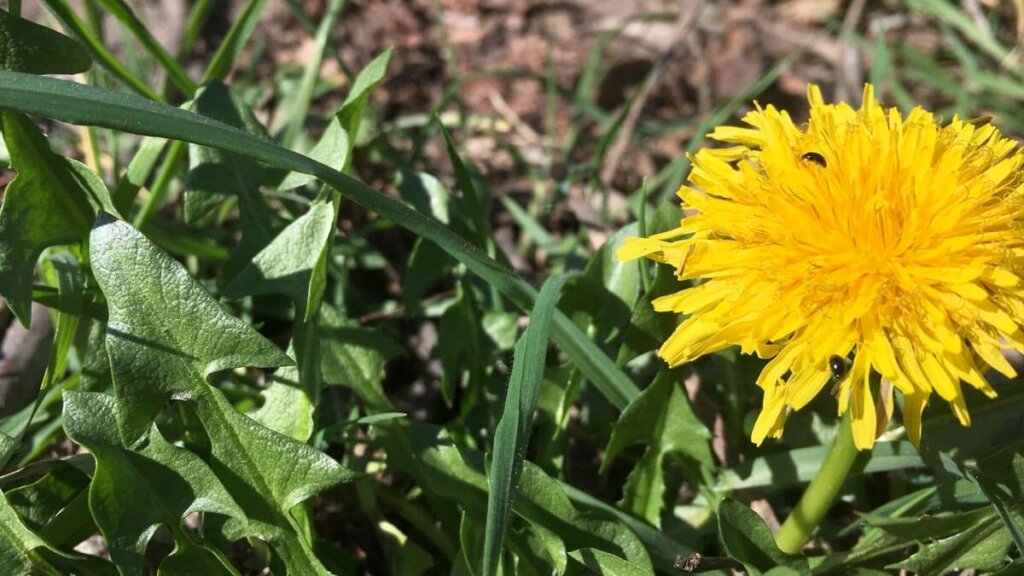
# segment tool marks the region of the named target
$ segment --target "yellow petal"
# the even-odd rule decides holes
[[[920,447],[921,435],[921,417],[930,395],[927,393],[916,393],[914,394],[904,394],[903,413],[903,421],[908,437],[915,447]]]

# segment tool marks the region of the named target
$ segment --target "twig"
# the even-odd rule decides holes
[[[606,188],[610,186],[617,174],[622,157],[630,145],[635,128],[646,102],[660,81],[668,66],[695,27],[697,19],[704,7],[704,1],[687,2],[680,13],[675,30],[676,39],[656,60],[646,82],[632,102],[618,134],[607,155],[605,164],[601,172],[600,181]]]
[[[493,91],[488,94],[488,98],[497,113],[529,144],[535,146],[539,146],[543,144],[543,138],[519,116],[498,92]]]
[[[1024,0],[1013,0],[1013,3],[1016,14],[1016,29],[1017,45],[1024,45]]]
[[[983,9],[977,0],[964,0],[962,4],[965,11],[971,18],[982,33],[991,38],[995,37],[992,28],[987,19]]]

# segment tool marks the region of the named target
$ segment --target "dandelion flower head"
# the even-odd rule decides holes
[[[859,110],[845,103],[825,104],[819,87],[809,86],[810,118],[798,126],[784,110],[758,106],[743,119],[749,127],[720,126],[708,136],[734,146],[701,150],[692,156],[691,185],[679,189],[684,215],[678,228],[646,238],[630,238],[619,251],[619,259],[648,258],[673,266],[680,280],[697,280],[692,286],[654,301],[655,310],[686,315],[658,352],[673,367],[731,346],[770,359],[756,381],[764,393],[762,410],[751,433],[754,443],[780,436],[788,412],[802,408],[830,383],[841,414],[852,409],[854,440],[859,449],[871,448],[880,428],[874,397],[891,410],[893,387],[903,395],[903,421],[911,441],[920,443],[922,411],[934,394],[947,402],[962,425],[971,424],[962,388],[964,382],[992,398],[996,394],[983,375],[990,367],[1012,378],[1016,373],[1000,352],[1005,347],[1024,351],[1024,154],[1015,141],[1003,137],[991,124],[954,119],[942,126],[933,114],[917,107],[904,117],[894,108],[882,108],[867,84]]]

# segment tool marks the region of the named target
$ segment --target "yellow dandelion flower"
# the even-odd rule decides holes
[[[809,86],[810,120],[797,126],[785,111],[759,106],[743,118],[750,128],[720,126],[709,137],[736,145],[726,149],[702,149],[692,156],[691,184],[678,191],[686,215],[676,229],[646,238],[630,238],[617,253],[622,260],[645,257],[674,266],[680,279],[701,280],[692,287],[655,300],[655,310],[687,315],[658,352],[673,367],[732,345],[770,359],[756,382],[764,391],[763,408],[751,435],[755,444],[780,435],[788,411],[801,409],[831,381],[841,414],[851,409],[856,447],[864,450],[874,445],[878,424],[871,386],[873,372],[889,382],[881,399],[891,407],[893,387],[903,395],[903,420],[910,440],[920,442],[922,412],[934,391],[949,404],[963,426],[971,424],[960,383],[964,382],[991,397],[996,394],[983,376],[989,366],[1011,378],[1016,373],[999,351],[1005,346],[1024,351],[1024,152],[992,126],[955,119],[943,127],[931,113],[917,107],[906,116],[881,106],[867,84],[860,109],[824,102],[819,87]]]

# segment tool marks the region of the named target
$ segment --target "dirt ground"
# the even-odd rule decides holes
[[[530,161],[543,157],[544,146],[563,137],[570,128],[565,106],[550,115],[546,82],[530,75],[552,77],[562,90],[574,91],[596,46],[614,33],[599,57],[603,81],[596,88],[596,104],[610,112],[641,90],[627,124],[701,118],[729,99],[742,97],[755,82],[788,57],[791,61],[759,98],[784,106],[801,116],[807,83],[821,83],[827,97],[857,100],[871,64],[869,43],[880,37],[911,46],[928,55],[943,41],[938,26],[893,1],[851,0],[348,0],[332,37],[332,49],[321,70],[321,78],[339,87],[316,102],[325,114],[343,98],[346,80],[383,50],[395,47],[387,81],[374,93],[374,102],[384,121],[434,111],[444,105],[445,89],[457,89],[460,112],[506,122],[510,141]],[[268,0],[262,22],[242,64],[271,79],[284,70],[306,66],[315,47],[313,38],[284,0]],[[694,135],[691,124],[645,139],[642,146],[628,145],[630,129],[613,145],[601,174],[602,185],[623,193],[636,190],[643,176],[650,176],[680,154]],[[465,153],[484,168],[494,193],[514,192],[524,184],[508,156],[489,138],[473,140],[464,138]],[[172,53],[176,51],[190,6],[184,1],[134,0],[144,18]],[[211,53],[245,1],[220,2],[198,42],[196,68]],[[984,24],[986,13],[1017,22],[1017,46],[1024,42],[1024,22],[1011,1],[963,0],[964,11]],[[288,0],[303,9],[314,27],[327,8],[328,0]],[[27,16],[46,22],[48,18],[40,2],[25,6]],[[912,94],[930,105],[929,94]]]
[[[704,117],[723,103],[739,97],[787,57],[793,60],[759,98],[785,106],[801,117],[807,83],[819,83],[832,98],[857,100],[872,62],[863,42],[883,35],[888,42],[906,43],[925,53],[933,53],[942,39],[934,23],[907,13],[892,2],[821,0],[631,0],[349,0],[333,38],[341,62],[326,60],[321,76],[343,78],[345,70],[358,70],[383,49],[396,48],[388,79],[373,97],[385,120],[431,111],[441,104],[445,88],[457,85],[463,113],[502,120],[510,126],[508,139],[528,160],[542,161],[545,145],[562,139],[571,126],[564,104],[553,116],[548,110],[547,85],[529,74],[552,77],[564,90],[575,90],[597,44],[612,36],[599,57],[603,79],[596,88],[596,104],[611,112],[639,91],[622,136],[611,147],[600,176],[603,185],[624,195],[638,188],[641,181],[681,155],[687,143],[695,136],[693,126],[684,124],[644,141],[642,147],[628,144],[631,128],[644,122],[670,122]],[[270,1],[259,35],[268,44],[259,65],[271,70],[304,64],[314,44],[284,2]],[[462,135],[466,153],[484,169],[493,194],[514,193],[528,185],[493,140]],[[1010,2],[965,1],[968,14],[994,9],[1016,18]],[[315,18],[325,10],[326,0],[303,1],[302,5]],[[517,71],[514,77],[480,74],[497,71]],[[443,172],[443,151],[431,172]],[[333,103],[329,96],[320,101],[326,107]],[[930,94],[916,94],[927,104]],[[582,156],[594,152],[583,145]]]
[[[593,49],[605,33],[621,31],[605,48],[600,65],[606,76],[597,88],[596,101],[604,110],[613,110],[639,89],[653,67],[660,67],[638,113],[642,119],[678,120],[706,114],[717,105],[740,95],[778,61],[802,47],[804,55],[777,81],[772,98],[801,100],[807,81],[820,82],[837,95],[858,94],[863,80],[858,56],[835,34],[825,30],[826,23],[842,16],[855,27],[862,2],[847,7],[834,0],[794,0],[779,3],[646,0],[627,2],[612,0],[540,1],[512,0],[350,0],[345,7],[341,24],[333,36],[345,66],[356,71],[388,46],[396,48],[389,78],[375,98],[386,119],[430,110],[439,103],[445,87],[460,80],[460,96],[467,113],[502,118],[516,127],[514,135],[527,149],[548,134],[563,135],[568,128],[568,115],[554,117],[562,125],[548,126],[546,84],[521,74],[552,75],[560,86],[571,90],[577,85]],[[275,47],[266,51],[269,66],[302,65],[313,45],[283,2],[271,2],[261,32]],[[624,150],[608,184],[631,190],[664,161],[681,153],[682,144],[694,135],[682,129],[648,145],[659,158]],[[501,169],[502,159],[488,157],[488,146],[468,146],[475,162]],[[479,71],[518,70],[517,78],[478,77]],[[325,1],[304,2],[311,15],[323,12]],[[339,73],[335,62],[326,62],[324,76]]]

